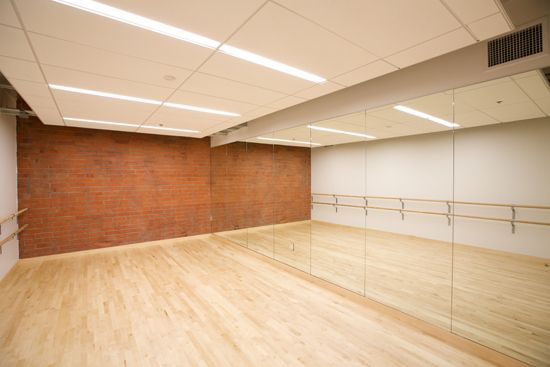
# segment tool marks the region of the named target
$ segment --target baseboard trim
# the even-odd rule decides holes
[[[240,251],[263,261],[277,268],[297,276],[333,292],[355,303],[368,307],[402,322],[449,345],[453,346],[470,354],[500,367],[529,367],[530,365],[458,335],[440,328],[387,306],[372,300],[324,280],[283,263],[225,239],[212,233],[211,237]]]

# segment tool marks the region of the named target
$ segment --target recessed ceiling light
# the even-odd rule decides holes
[[[103,124],[116,125],[134,127],[139,127],[140,125],[130,124],[111,122],[101,121],[84,119],[72,118],[63,118],[64,120],[77,121],[94,123]]]
[[[50,88],[54,89],[84,94],[100,96],[105,97],[132,101],[153,104],[158,105],[162,105],[162,102],[145,99],[127,96],[108,93],[101,92],[82,89],[69,87],[65,86],[61,86],[49,84]]]
[[[415,110],[407,107],[402,106],[398,105],[400,106],[394,106],[394,110],[395,109],[423,118],[424,118],[443,125],[450,127],[457,127],[460,125],[452,123],[451,123],[441,119]]]
[[[349,132],[338,130],[332,129],[316,126],[309,126],[308,124],[308,128],[312,129],[325,131],[337,133],[350,135],[368,138],[371,139],[375,139],[376,137],[363,134]]]
[[[217,114],[232,116],[242,116],[239,114],[222,111],[203,108],[191,106],[177,104],[171,103],[164,103],[165,107],[166,106],[183,109],[192,110],[202,112]]]
[[[317,83],[321,83],[326,81],[326,79],[320,77],[306,72],[292,67],[258,55],[224,44],[218,50],[232,56],[236,57],[273,69],[308,80]]]
[[[220,42],[215,41],[159,22],[131,13],[91,0],[53,0],[53,1],[70,6],[96,14],[125,23],[152,31],[175,38],[188,42],[213,49],[216,49],[220,44]]]
[[[142,125],[141,128],[157,129],[162,130],[176,131],[185,132],[195,133],[199,133],[201,131],[188,130],[182,129],[168,128],[164,127],[148,126]]]
[[[299,141],[292,140],[278,139],[270,138],[258,137],[258,139],[263,140],[278,141],[282,142],[297,143],[311,145],[321,145],[323,144],[314,143]]]

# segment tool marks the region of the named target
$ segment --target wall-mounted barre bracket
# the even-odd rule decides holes
[[[366,196],[363,197],[365,201],[365,206],[368,206],[368,200]]]
[[[13,233],[0,242],[0,254],[2,254],[2,246],[6,243],[8,242],[15,237],[19,235],[18,234],[26,228],[27,228],[29,224],[25,224],[25,225],[21,227]]]
[[[514,204],[511,204],[512,216],[512,220],[515,220],[516,219],[516,215],[515,206]]]
[[[366,217],[368,215],[368,211],[367,207],[364,207]]]
[[[449,213],[447,213],[446,216],[448,220],[448,226],[451,226],[451,220],[449,216]]]
[[[448,212],[450,215],[451,211],[451,204],[450,206],[449,201],[446,201],[446,203],[448,207]]]
[[[338,208],[337,208],[336,204],[333,204],[334,209],[335,207],[336,214],[338,212]]]
[[[335,203],[338,204],[338,199],[336,195],[334,194],[333,193],[334,200],[335,198]]]
[[[404,209],[404,203],[402,199],[403,198],[399,198],[400,203],[401,201],[402,207],[401,209]]]
[[[400,211],[399,209],[399,213],[400,212],[402,216],[402,220],[404,220],[404,214],[401,209]]]
[[[511,221],[512,230],[512,234],[515,234],[515,224],[513,218]]]

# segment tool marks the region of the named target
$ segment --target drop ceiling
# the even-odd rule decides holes
[[[374,109],[317,122],[310,125],[319,127],[372,136],[378,140],[382,139],[444,131],[452,132],[453,128],[397,110],[395,106],[404,106],[458,125],[455,129],[459,129],[546,117],[550,116],[550,84],[541,69],[527,72],[474,85],[406,101]],[[306,125],[261,136],[264,139],[253,138],[246,141],[256,143],[309,147],[309,142],[316,143],[312,147],[341,144],[369,140],[364,137],[311,129]]]
[[[336,91],[510,31],[512,26],[497,0],[350,0],[345,2],[334,0],[246,0],[236,1],[208,0],[194,1],[104,0],[100,2],[276,61],[324,78],[326,82],[319,84],[237,58],[219,51],[170,37],[49,0],[0,0],[0,70],[45,124],[195,137],[199,138],[274,112]],[[51,89],[48,84],[59,85],[234,113],[241,116],[227,116]],[[410,121],[399,121],[399,126],[391,131],[376,124],[380,136],[386,137],[431,130],[430,126],[410,125]],[[477,108],[489,110],[478,121],[499,121],[506,118],[504,107],[472,106],[464,113],[476,114]],[[549,111],[550,99],[545,94],[540,103],[525,101],[525,109],[536,115],[536,109]],[[105,125],[82,121],[64,120],[64,118],[113,122],[138,126]],[[149,129],[161,125],[166,128],[200,131],[197,133]],[[350,123],[346,121],[327,122],[327,124]],[[175,80],[167,80],[164,76],[173,76]],[[374,114],[371,119],[383,118]]]

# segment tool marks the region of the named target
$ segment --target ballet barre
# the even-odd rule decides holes
[[[26,208],[19,211],[14,214],[10,215],[6,217],[1,220],[0,219],[0,224],[1,224],[18,216],[28,211],[28,208]]]
[[[3,245],[8,242],[16,236],[22,231],[27,228],[29,224],[26,224],[20,228],[0,242],[0,255],[2,252],[1,250]]]

